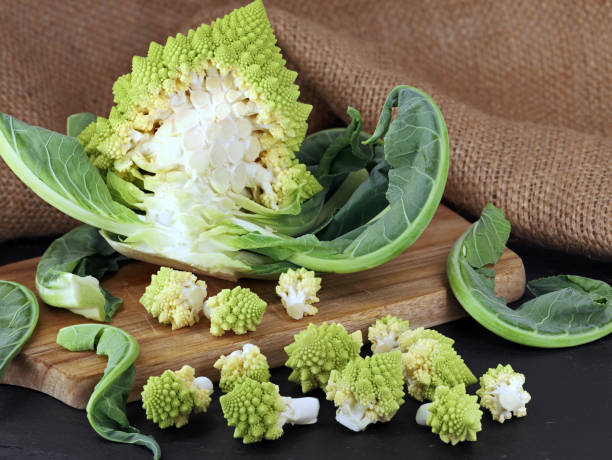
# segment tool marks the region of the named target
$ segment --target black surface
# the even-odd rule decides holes
[[[483,416],[483,429],[475,443],[463,443],[453,447],[444,444],[427,428],[415,425],[414,416],[419,403],[409,398],[391,422],[371,426],[363,433],[352,433],[335,422],[333,404],[325,400],[322,391],[315,394],[322,400],[318,425],[287,427],[281,440],[245,446],[232,437],[233,430],[227,426],[221,414],[217,387],[208,412],[193,417],[188,425],[180,429],[159,430],[146,419],[139,403],[128,404],[128,415],[133,425],[156,437],[162,448],[165,459],[221,459],[232,458],[299,459],[347,458],[354,459],[434,459],[455,458],[490,459],[612,459],[612,426],[609,421],[612,410],[612,335],[588,345],[566,349],[548,350],[525,347],[508,342],[486,331],[473,320],[467,318],[436,328],[456,340],[456,348],[477,376],[498,363],[509,363],[526,375],[526,388],[532,395],[527,417],[508,421],[502,425],[492,421],[488,412]],[[150,452],[141,447],[105,442],[90,428],[84,411],[73,409],[44,394],[3,384],[0,388],[0,458],[65,459],[151,458]],[[517,245],[512,248],[523,258],[529,279],[561,273],[579,274],[612,282],[610,265],[563,253]],[[24,240],[0,245],[0,265],[40,254],[49,243],[48,240]],[[272,371],[272,380],[280,386],[282,395],[300,396],[297,386],[287,381],[288,372],[284,367]]]

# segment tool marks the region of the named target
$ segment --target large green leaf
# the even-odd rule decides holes
[[[34,330],[38,320],[39,312],[39,306],[35,296],[30,290],[21,284],[9,281],[0,281],[0,379],[1,381],[10,362],[19,352]]]
[[[96,115],[90,113],[84,112],[82,113],[78,113],[71,115],[67,118],[67,135],[73,137],[77,137],[86,127],[97,119]]]
[[[471,226],[454,244],[447,261],[447,271],[450,286],[457,300],[470,315],[486,328],[504,338],[525,345],[550,348],[574,346],[592,341],[612,333],[612,287],[605,282],[578,276],[562,275],[531,281],[528,286],[537,297],[524,303],[515,310],[508,307],[505,299],[495,296],[495,271],[482,265],[496,263],[502,253],[510,231],[510,226],[502,211],[489,204],[484,209],[481,219]]]
[[[130,209],[114,201],[99,171],[89,160],[80,143],[73,137],[64,135],[38,127],[29,125],[7,114],[0,113],[0,155],[17,176],[39,196],[52,205],[69,215],[83,222],[112,232],[126,234],[139,229],[143,226],[140,218]]]
[[[143,445],[152,451],[155,459],[161,458],[161,449],[153,437],[142,434],[139,430],[129,424],[125,409],[129,395],[134,383],[135,371],[134,363],[139,353],[139,345],[132,336],[120,329],[108,325],[92,324],[81,324],[63,328],[58,332],[57,343],[71,351],[82,351],[95,350],[97,354],[103,354],[108,356],[108,361],[103,377],[96,385],[86,407],[88,420],[95,431],[104,438],[114,442]]]
[[[121,299],[113,296],[99,284],[99,279],[107,273],[118,270],[120,263],[128,259],[112,249],[96,228],[86,225],[78,227],[54,241],[44,253],[37,267],[36,278],[36,287],[42,300],[51,306],[68,309],[77,314],[99,321],[110,321],[121,304]]]
[[[434,102],[419,90],[402,85],[392,91],[386,100],[375,135],[360,143],[364,136],[354,130],[360,126],[360,115],[352,108],[350,112],[354,122],[345,130],[331,130],[309,136],[298,153],[300,160],[313,167],[315,174],[324,187],[331,187],[337,176],[341,181],[335,184],[340,190],[348,172],[367,168],[370,176],[358,185],[343,204],[331,209],[329,215],[316,221],[317,238],[299,238],[293,241],[278,235],[249,235],[240,237],[236,240],[238,247],[245,243],[244,248],[322,272],[354,272],[374,267],[396,256],[413,243],[423,232],[433,217],[441,199],[447,178],[449,157],[448,138],[443,118]],[[398,116],[391,121],[392,111],[397,106]],[[384,134],[384,147],[377,143]],[[315,196],[311,201],[322,198]],[[307,202],[303,208],[309,209]]]

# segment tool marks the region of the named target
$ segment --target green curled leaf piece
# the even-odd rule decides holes
[[[129,424],[125,409],[130,392],[134,384],[135,370],[134,363],[139,353],[139,347],[137,342],[131,335],[120,329],[111,326],[99,324],[81,324],[63,328],[58,332],[57,343],[70,351],[94,351],[98,354],[108,355],[108,362],[103,377],[96,385],[86,407],[87,417],[92,427],[99,435],[108,440],[115,442],[142,445],[151,450],[155,459],[161,458],[161,449],[153,437],[142,434],[139,430]]]
[[[481,218],[467,230],[453,245],[447,261],[447,273],[450,286],[459,303],[473,318],[490,331],[508,340],[525,345],[546,348],[555,348],[575,346],[593,341],[612,333],[612,287],[605,282],[572,275],[562,275],[530,281],[528,287],[537,297],[524,303],[515,310],[508,307],[505,299],[494,296],[495,271],[482,265],[497,263],[509,235],[510,226],[502,211],[489,204],[483,210]]]
[[[20,351],[33,332],[37,323],[39,315],[39,307],[37,299],[30,289],[18,283],[9,281],[0,281],[0,379],[1,381],[10,362]]]
[[[36,278],[36,287],[41,299],[49,305],[60,308],[64,308],[90,319],[109,322],[121,304],[122,300],[110,294],[107,290],[100,286],[99,279],[107,273],[117,271],[121,262],[128,260],[126,257],[114,251],[94,227],[83,224],[54,241],[44,253],[37,267]]]

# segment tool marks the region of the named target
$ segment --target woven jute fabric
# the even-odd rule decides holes
[[[290,67],[298,71],[303,100],[315,106],[309,122],[311,131],[345,122],[348,104],[361,111],[368,131],[374,127],[383,101],[390,90],[398,84],[408,84],[426,90],[439,104],[448,126],[451,150],[450,173],[444,199],[458,210],[476,216],[488,200],[505,210],[516,237],[540,244],[607,259],[612,257],[612,6],[607,1],[511,0],[425,1],[421,2],[356,0],[266,1],[267,12]],[[247,2],[202,0],[169,2],[160,0],[120,1],[61,1],[4,0],[0,12],[0,109],[30,123],[63,132],[67,115],[85,110],[106,116],[112,104],[111,86],[117,76],[130,71],[132,55],[145,55],[150,41],[164,42],[167,37],[218,17]],[[0,239],[60,233],[76,224],[35,196],[2,164],[0,171]]]

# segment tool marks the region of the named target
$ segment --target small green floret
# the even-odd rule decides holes
[[[364,358],[358,357],[349,362],[342,371],[332,370],[326,389],[327,399],[332,400],[337,407],[336,421],[354,431],[363,431],[370,423],[387,422],[392,418],[404,401],[404,393],[403,389],[404,381],[402,373],[401,355],[399,351],[378,354]]]
[[[407,387],[407,392],[416,399],[420,401],[427,399],[432,400],[436,389],[439,385],[454,386],[461,383],[468,385],[476,383],[477,379],[451,345],[434,339],[419,339],[408,351],[402,355],[402,360]]]
[[[211,400],[212,384],[208,387],[199,386],[194,378],[195,372],[192,367],[185,365],[178,371],[166,370],[160,377],[150,376],[141,393],[143,408],[146,412],[147,419],[154,421],[162,429],[167,428],[173,425],[178,428],[188,423],[190,413],[206,412]]]
[[[214,367],[220,371],[221,375],[219,385],[223,392],[230,392],[239,383],[246,378],[261,382],[269,381],[270,377],[269,366],[266,356],[261,353],[259,347],[251,344],[245,344],[241,350],[235,350],[227,356],[222,355],[214,364]]]
[[[445,343],[451,346],[454,345],[454,340],[444,335],[433,329],[426,329],[422,327],[418,327],[420,328],[404,331],[399,339],[399,345],[402,352],[407,352],[413,344],[414,345],[419,339],[432,339],[441,343]]]
[[[317,388],[325,389],[332,370],[342,370],[350,360],[358,357],[362,344],[361,331],[356,331],[350,335],[341,324],[333,323],[324,323],[318,326],[311,323],[306,329],[295,335],[293,343],[287,346],[285,350],[289,357],[285,365],[293,370],[288,380],[301,384],[302,390],[305,393]]]
[[[208,299],[204,306],[204,314],[210,319],[211,323],[210,331],[212,335],[219,336],[224,335],[226,331],[232,331],[236,334],[245,334],[250,331],[255,331],[257,326],[261,321],[267,307],[267,303],[256,294],[249,289],[238,286],[232,289],[224,289],[215,296]]]
[[[371,343],[371,348],[373,353],[383,353],[401,349],[399,348],[399,339],[402,333],[403,333],[409,329],[409,321],[390,315],[388,315],[379,319],[372,325],[368,328],[368,339]]]
[[[466,394],[465,385],[459,384],[453,387],[440,386],[436,389],[433,402],[427,404],[427,415],[426,424],[432,428],[432,432],[438,434],[443,442],[455,445],[459,442],[468,441],[476,441],[478,432],[482,429],[481,423],[482,413],[477,402],[476,396]]]
[[[283,430],[280,421],[280,415],[287,408],[279,394],[278,386],[269,382],[259,382],[246,378],[235,386],[231,392],[221,396],[220,401],[224,416],[230,427],[235,427],[234,438],[242,438],[245,444],[262,441],[262,439],[275,440],[282,436]]]
[[[152,275],[151,282],[140,299],[140,302],[148,312],[152,314],[161,324],[171,324],[173,330],[187,326],[191,326],[199,321],[207,291],[207,284],[203,281],[198,281],[196,276],[189,272],[176,270],[166,267],[161,267],[156,274]]]
[[[501,423],[509,419],[513,416],[520,417],[526,416],[526,405],[531,399],[530,394],[522,388],[526,377],[522,374],[514,371],[510,364],[505,366],[498,364],[497,368],[490,368],[484,375],[480,377],[480,388],[475,392],[480,398],[480,405],[491,412],[493,419]]]

